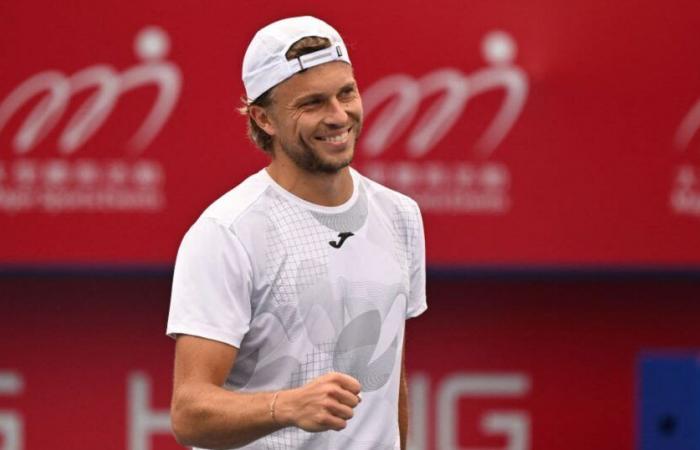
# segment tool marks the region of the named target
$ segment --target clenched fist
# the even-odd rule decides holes
[[[353,410],[361,400],[359,396],[361,389],[360,383],[354,378],[346,374],[331,372],[315,379],[300,388],[280,392],[276,401],[275,414],[281,424],[288,426],[295,426],[310,432],[317,432],[329,430],[341,430],[345,428],[348,420],[353,417]]]

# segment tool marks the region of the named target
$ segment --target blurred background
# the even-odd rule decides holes
[[[422,207],[427,241],[429,310],[407,325],[407,363],[411,393],[411,449],[576,450],[700,450],[700,327],[700,39],[700,7],[696,1],[556,0],[500,1],[472,0],[315,2],[193,1],[28,1],[0,1],[0,384],[0,449],[179,449],[169,432],[168,414],[174,342],[164,336],[173,263],[181,237],[209,203],[266,164],[266,157],[245,139],[245,120],[236,112],[242,94],[241,61],[248,42],[259,27],[286,16],[313,14],[336,26],[347,42],[364,101],[365,124],[353,165],[365,175],[415,198]]]

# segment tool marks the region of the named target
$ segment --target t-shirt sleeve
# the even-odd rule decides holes
[[[415,212],[410,219],[411,228],[413,231],[409,245],[411,250],[410,269],[410,288],[406,318],[416,317],[421,314],[427,309],[426,290],[426,266],[424,229],[421,214],[418,205],[414,203],[415,208]]]
[[[249,329],[251,314],[252,267],[247,252],[233,232],[213,219],[204,217],[199,219],[185,235],[179,249],[175,266],[170,307],[166,334],[171,337],[181,334],[193,335],[219,341],[240,348],[240,343]]]

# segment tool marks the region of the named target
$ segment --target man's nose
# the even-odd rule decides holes
[[[324,119],[327,125],[335,126],[339,126],[341,127],[347,125],[348,115],[346,109],[346,105],[341,102],[336,98],[333,98],[328,101],[326,114]]]

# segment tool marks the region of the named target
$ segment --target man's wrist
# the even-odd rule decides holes
[[[279,391],[275,391],[277,392],[272,393],[272,397],[269,404],[269,413],[271,418],[273,422],[274,423],[279,425],[280,424],[276,416],[276,404],[279,393]]]
[[[294,410],[292,405],[293,391],[291,390],[281,390],[274,393],[271,402],[271,409],[270,413],[274,422],[278,425],[284,427],[291,426],[295,424],[293,416]]]

